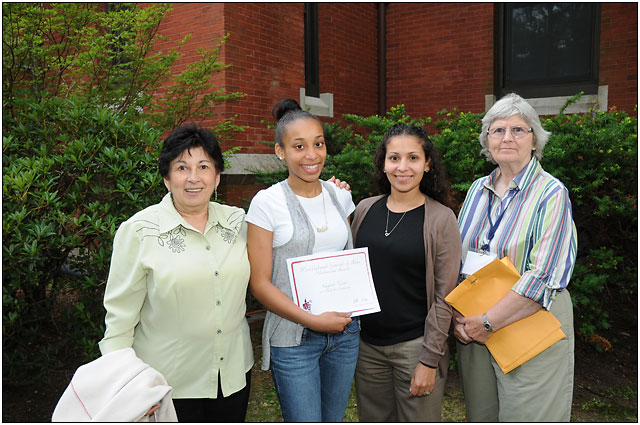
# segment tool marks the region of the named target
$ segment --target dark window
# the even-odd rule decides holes
[[[497,85],[499,97],[510,92],[516,92],[525,97],[542,97],[574,95],[580,91],[590,94],[597,94],[598,78],[600,5],[595,3],[504,3],[497,6],[497,71]]]
[[[318,37],[318,3],[305,3],[304,8],[304,32],[305,54],[305,96],[320,97],[319,74],[319,60]]]

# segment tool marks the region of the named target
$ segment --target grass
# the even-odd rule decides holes
[[[638,388],[627,387],[606,388],[601,395],[594,394],[593,398],[579,401],[574,398],[571,418],[571,422],[638,422],[637,406]],[[261,322],[251,325],[251,333],[256,361],[252,373],[251,392],[246,421],[251,422],[283,422],[278,399],[273,383],[270,372],[260,370],[261,348]],[[466,422],[466,414],[463,394],[459,391],[451,391],[444,394],[442,409],[442,422]],[[358,422],[357,404],[355,393],[355,386],[352,387],[343,422]],[[448,379],[458,379],[456,375],[452,373]]]
[[[590,400],[574,404],[571,418],[571,422],[597,422],[638,423],[637,406],[637,391],[630,388],[608,389],[613,398],[594,397]],[[252,378],[252,389],[247,418],[247,422],[283,422],[277,395],[269,372],[258,371],[254,370],[253,376],[262,375],[257,379]],[[466,422],[466,415],[463,395],[460,391],[452,393],[445,393],[442,408],[442,422]],[[354,386],[352,386],[351,394],[347,406],[343,422],[358,422],[357,405]]]
[[[283,422],[277,395],[271,379],[270,373],[258,370],[254,367],[252,374],[252,384],[251,393],[247,415],[246,422]],[[462,422],[466,421],[466,417],[463,396],[459,391],[458,393],[450,394],[445,393],[443,401],[442,414],[442,422]],[[347,405],[343,422],[359,422],[355,390],[355,385],[352,385],[351,392]]]
[[[631,407],[626,405],[622,405],[614,401],[596,396],[588,401],[580,403],[578,410],[574,405],[571,422],[611,422],[617,423],[628,422],[638,422],[637,407]]]

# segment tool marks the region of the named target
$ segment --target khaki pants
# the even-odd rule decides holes
[[[573,308],[568,290],[557,291],[556,298],[551,307],[551,311],[560,322],[566,337],[514,370],[505,375],[484,345],[476,343],[462,344],[457,340],[457,348],[461,379],[464,393],[467,412],[467,421],[472,422],[568,422],[570,418],[573,390],[574,360]]]
[[[423,336],[412,340],[388,346],[380,346],[372,345],[360,340],[360,349],[355,376],[359,421],[364,422],[439,422],[441,418],[441,404],[444,392],[446,377],[441,377],[437,371],[434,389],[429,396],[421,397],[409,397],[411,379],[423,349],[422,344]]]

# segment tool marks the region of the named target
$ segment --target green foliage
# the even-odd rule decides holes
[[[321,176],[325,179],[335,176],[342,180],[347,181],[351,186],[354,202],[371,195],[375,189],[372,178],[374,170],[372,159],[376,146],[373,142],[366,140],[360,135],[354,133],[351,124],[343,128],[337,123],[324,125],[327,144],[334,153],[328,156]]]
[[[575,307],[575,321],[578,325],[579,331],[586,335],[593,335],[597,330],[609,328],[608,313],[602,310],[602,292],[612,274],[616,274],[617,264],[622,261],[622,257],[613,257],[613,250],[603,247],[597,250],[592,250],[586,258],[582,258],[575,266],[570,288],[579,288],[579,290],[571,292],[573,303]]]
[[[472,182],[479,177],[489,174],[496,166],[488,161],[480,153],[481,146],[478,139],[481,128],[481,120],[484,114],[478,114],[458,112],[455,108],[451,111],[443,110],[438,113],[438,120],[433,124],[440,132],[429,136],[438,151],[447,171],[448,178],[451,185],[454,202],[459,209]]]
[[[15,380],[41,379],[54,366],[56,357],[81,352],[87,362],[98,354],[96,342],[104,335],[102,298],[110,262],[112,241],[119,224],[135,212],[159,201],[165,189],[157,170],[157,152],[159,135],[191,119],[197,121],[214,115],[219,104],[243,97],[241,93],[227,93],[213,84],[213,76],[229,66],[220,62],[220,50],[227,37],[218,40],[213,48],[198,50],[198,59],[181,72],[172,74],[172,68],[183,55],[180,50],[191,35],[186,35],[173,50],[157,50],[155,45],[164,39],[158,32],[159,24],[172,7],[161,2],[142,6],[130,3],[3,3],[3,345],[3,377]],[[220,139],[246,128],[234,124],[234,116],[219,121],[212,129]],[[224,152],[225,159],[238,148]]]
[[[147,119],[160,128],[173,129],[188,119],[199,120],[215,115],[216,104],[237,99],[245,95],[239,92],[227,93],[222,89],[216,89],[211,80],[214,75],[231,65],[219,62],[220,50],[227,37],[218,40],[214,48],[198,50],[198,61],[188,65],[184,71],[174,75],[170,72],[174,64],[183,56],[181,49],[191,35],[186,35],[175,48],[163,51],[154,49],[157,41],[166,40],[158,32],[160,23],[172,6],[164,3],[153,3],[143,7],[130,3],[110,4],[98,3],[3,3],[3,113],[16,113],[14,100],[20,98],[42,99],[57,96],[82,98],[89,107],[108,107],[121,112],[138,113],[144,110]],[[217,124],[213,130],[220,136],[245,129],[234,124],[234,117],[230,117]]]
[[[488,175],[496,166],[488,162],[480,153],[480,144],[478,139],[481,128],[480,121],[484,114],[458,112],[455,108],[451,111],[443,110],[438,113],[439,119],[433,124],[440,132],[430,136],[444,163],[448,166],[450,182],[454,188],[464,191],[468,190],[471,183],[479,176]]]
[[[149,109],[149,119],[157,126],[161,128],[175,128],[181,125],[188,116],[191,120],[195,117],[202,118],[213,115],[213,105],[242,98],[245,94],[238,92],[227,93],[223,88],[216,89],[210,81],[211,76],[231,66],[232,65],[219,62],[220,50],[228,37],[228,35],[218,41],[214,49],[198,49],[197,54],[199,61],[188,64],[186,70],[174,78],[175,84],[171,85],[165,93],[157,94]],[[219,137],[243,130],[248,126],[238,126],[233,123],[237,115],[233,115],[216,124],[215,133]]]
[[[546,170],[562,181],[570,192],[574,219],[578,232],[578,258],[571,284],[578,328],[587,335],[608,328],[608,313],[602,309],[605,294],[615,294],[621,302],[637,305],[637,186],[638,182],[637,155],[637,117],[629,117],[627,113],[612,108],[609,112],[593,111],[588,114],[559,115],[542,120],[543,127],[553,133],[545,149],[542,163]],[[637,316],[624,318],[628,320],[637,320]]]
[[[97,341],[102,337],[104,312],[101,305],[102,296],[110,262],[112,240],[120,223],[142,207],[159,202],[165,189],[157,170],[157,151],[160,132],[144,121],[107,109],[93,109],[81,100],[52,98],[34,102],[16,99],[19,113],[15,118],[4,117],[3,128],[3,376],[22,379],[37,375],[48,364],[34,350],[52,321],[62,318],[68,340],[53,348],[64,350],[68,341],[81,345],[88,359],[97,354]]]

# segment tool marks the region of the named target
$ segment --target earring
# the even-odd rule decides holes
[[[386,170],[382,170],[384,171],[382,172],[386,174],[388,172]]]
[[[214,190],[214,201],[217,201],[217,187],[215,187]]]

